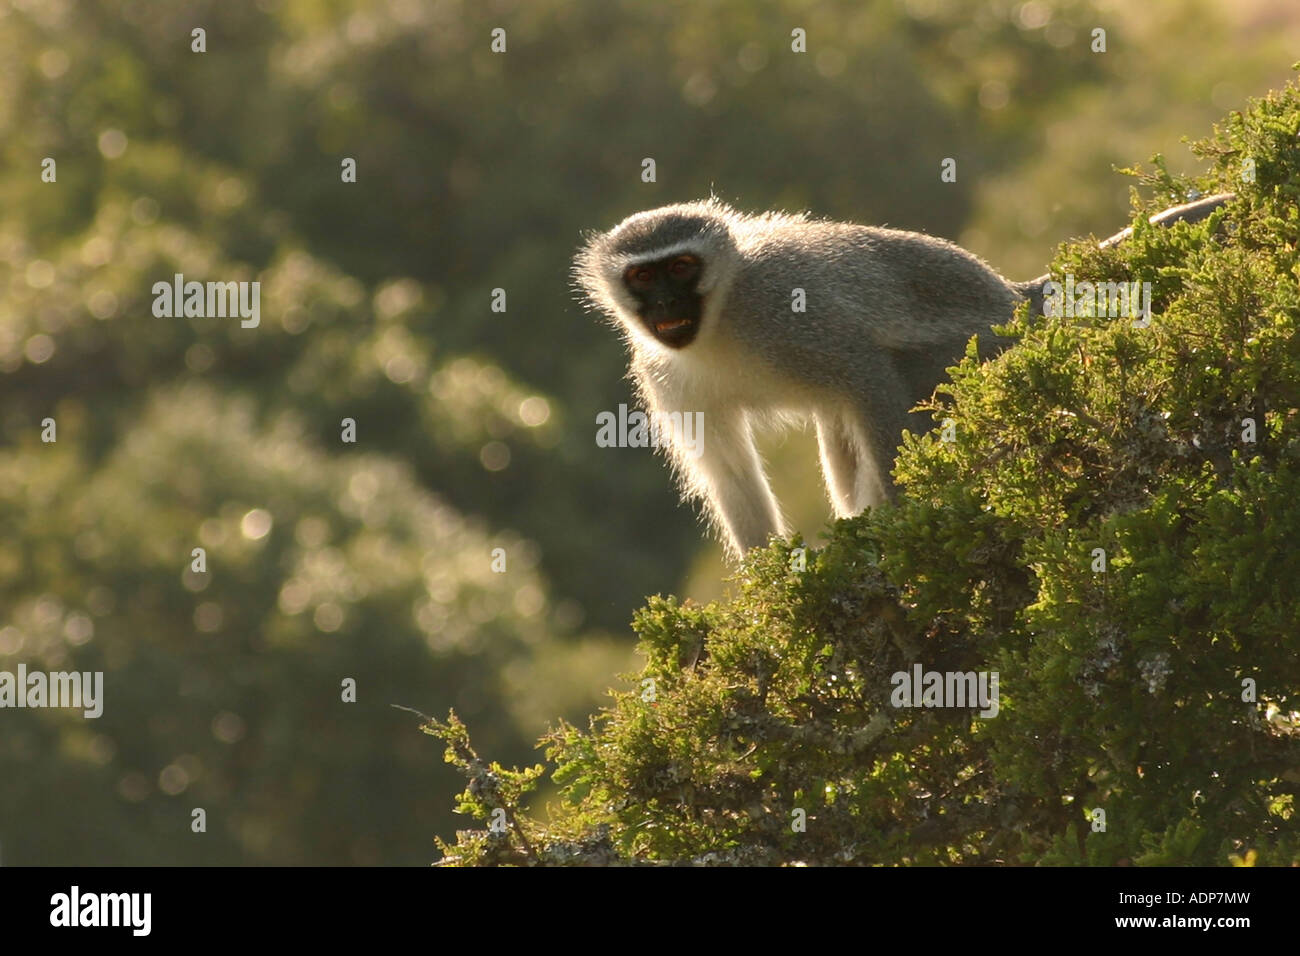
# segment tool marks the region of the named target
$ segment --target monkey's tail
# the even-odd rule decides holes
[[[1236,198],[1234,193],[1227,192],[1201,198],[1192,202],[1166,209],[1149,217],[1148,222],[1153,225],[1168,226],[1180,221],[1192,223],[1205,219],[1218,208],[1227,202]],[[1109,248],[1130,237],[1133,231],[1131,226],[1099,243],[1099,248],[1104,249]]]
[[[1234,193],[1225,192],[1198,199],[1192,202],[1168,208],[1149,217],[1148,222],[1154,225],[1168,226],[1181,221],[1193,223],[1204,219],[1225,203],[1236,198]],[[1021,296],[1030,300],[1033,315],[1043,314],[1044,295],[1043,286],[1052,278],[1049,273],[1027,282],[1012,283],[1013,287]],[[1129,238],[1134,230],[1128,227],[1099,243],[1099,249],[1109,248]]]

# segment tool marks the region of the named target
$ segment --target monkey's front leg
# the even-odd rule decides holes
[[[857,491],[859,461],[864,453],[857,443],[855,437],[836,414],[823,412],[816,415],[816,424],[822,470],[834,513],[838,517],[849,517],[858,512],[857,503],[861,497]]]
[[[713,523],[723,531],[733,556],[741,556],[748,548],[765,545],[770,534],[786,534],[786,529],[778,505],[765,476],[762,463],[754,443],[750,424],[743,411],[705,412],[702,417],[703,426],[699,443],[693,454],[678,445],[674,449],[686,482],[688,495],[705,498]]]
[[[882,478],[878,452],[872,442],[872,435],[865,423],[870,420],[868,411],[860,411],[855,414],[844,409],[821,409],[815,414],[822,469],[834,512],[837,517],[850,517],[861,513],[866,507],[880,504],[891,496],[892,488],[886,470]]]

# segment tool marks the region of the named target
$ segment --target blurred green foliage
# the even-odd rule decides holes
[[[0,0],[0,664],[106,671],[105,716],[92,722],[65,711],[0,711],[0,863],[421,863],[456,824],[443,798],[455,778],[394,702],[437,714],[454,705],[494,755],[522,762],[552,718],[588,714],[614,672],[627,668],[626,621],[645,594],[679,588],[702,539],[694,514],[677,504],[661,462],[637,451],[595,448],[594,415],[630,399],[619,340],[573,304],[567,268],[581,235],[641,207],[716,192],[750,210],[780,206],[962,237],[1019,278],[1037,270],[1057,236],[1112,225],[1122,206],[1109,165],[1132,158],[1132,138],[1060,135],[1060,123],[1117,109],[1131,137],[1158,137],[1217,111],[1209,100],[1276,81],[1288,32],[1208,3],[1098,9],[1092,2],[670,2],[402,0],[191,0]],[[261,282],[261,323],[153,316],[151,287],[179,272],[192,280]],[[810,470],[792,499],[817,523],[827,511]],[[1094,56],[1085,39],[1096,22],[1111,29],[1111,52]],[[959,156],[959,183],[939,184],[938,158]],[[777,458],[778,483],[806,460],[796,447]],[[791,27],[808,29],[809,54],[789,53]],[[207,576],[187,572],[195,546],[208,550]],[[489,30],[507,28],[508,54],[490,53]],[[639,182],[642,157],[656,157],[660,182]],[[189,832],[191,808],[207,809],[208,833]],[[343,678],[359,681],[358,704],[339,701]],[[491,289],[508,290],[508,312],[489,311]],[[340,442],[341,419],[356,419],[358,443]],[[508,572],[490,573],[492,548],[506,549]],[[340,181],[343,158],[357,160],[357,182]],[[57,422],[58,442],[40,442],[43,419]],[[191,30],[206,30],[206,53],[192,52]],[[57,181],[41,181],[45,158],[56,160]]]

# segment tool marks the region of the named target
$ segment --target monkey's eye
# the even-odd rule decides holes
[[[669,273],[675,278],[682,279],[694,275],[699,266],[699,261],[696,257],[688,255],[676,257],[669,266]]]
[[[646,266],[632,266],[625,274],[625,281],[631,285],[646,287],[653,283],[655,276],[655,270]]]

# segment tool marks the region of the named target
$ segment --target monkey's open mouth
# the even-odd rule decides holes
[[[651,323],[651,329],[656,339],[663,344],[673,348],[681,348],[691,343],[698,332],[699,322],[696,318],[684,317],[655,321]]]

